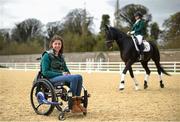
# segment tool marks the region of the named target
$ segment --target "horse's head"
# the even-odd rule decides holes
[[[105,25],[105,34],[106,38],[105,42],[107,47],[110,49],[113,47],[113,43],[115,40],[118,44],[119,46],[122,42],[123,41],[128,37],[124,32],[123,32],[119,30],[118,29],[113,27],[109,27],[108,25]]]
[[[110,49],[112,49],[114,40],[115,40],[114,35],[114,33],[112,31],[111,27],[110,27],[107,25],[105,25],[105,34],[106,38],[105,42],[107,47]]]

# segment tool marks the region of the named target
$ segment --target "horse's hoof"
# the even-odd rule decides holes
[[[163,88],[164,88],[164,84],[160,84],[160,87]]]
[[[120,91],[124,90],[124,88],[119,88]]]
[[[163,88],[164,88],[164,85],[162,79],[160,82],[160,87]]]
[[[144,84],[144,89],[147,89],[148,87],[148,85],[146,84]]]
[[[121,81],[119,86],[119,90],[124,90],[125,86],[124,81]]]
[[[144,89],[147,89],[148,87],[147,82],[148,81],[144,80]]]

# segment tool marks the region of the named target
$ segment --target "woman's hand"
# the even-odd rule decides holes
[[[128,30],[127,35],[132,35],[136,32],[134,31],[129,31]]]
[[[130,31],[129,32],[128,30],[127,35],[130,35]]]
[[[70,72],[64,72],[63,75],[70,75]]]

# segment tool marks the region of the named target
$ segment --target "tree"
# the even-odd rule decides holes
[[[16,24],[15,28],[12,29],[12,39],[18,42],[27,42],[27,41],[40,35],[41,34],[41,30],[42,24],[39,20],[35,19],[31,18],[33,19],[28,19],[21,22],[17,24]]]
[[[144,16],[144,17],[148,23],[151,19],[151,14],[149,14],[149,11],[145,6],[137,4],[138,5],[134,4],[128,4],[130,5],[126,5],[126,6],[119,10],[119,14],[120,14],[119,16],[123,19],[121,20],[128,24],[129,27],[132,27],[133,23],[135,23],[135,21],[136,21],[134,16],[135,12],[140,11]]]
[[[92,33],[91,32],[91,27],[93,23],[93,18],[89,16],[88,12],[84,9],[75,9],[73,10],[67,14],[68,15],[64,18],[63,27],[63,33],[62,35],[65,41],[64,40],[65,47],[65,51],[71,52],[78,51],[92,51],[95,44],[94,38]]]
[[[4,37],[2,33],[0,33],[0,52],[3,48],[4,42]]]
[[[145,7],[145,6],[137,4],[129,4],[118,10],[116,10],[116,18],[120,19],[119,22],[121,19],[121,24],[123,23],[124,25],[128,25],[126,26],[119,26],[119,27],[123,32],[127,32],[127,30],[130,30],[135,22],[136,21],[134,16],[135,12],[140,11],[143,15],[143,19],[144,19],[146,23],[145,22],[146,29],[145,36],[149,35],[148,34],[147,32],[148,22],[151,21],[151,17],[152,18],[150,13],[149,12],[148,8]]]
[[[108,14],[103,14],[102,17],[100,28],[100,33],[97,35],[95,41],[96,39],[96,43],[93,50],[98,51],[103,51],[107,50],[107,49],[105,45],[105,25],[110,25],[110,19],[109,21],[110,17]]]
[[[59,21],[55,21],[57,22],[51,22],[47,23],[45,28],[47,28],[45,30],[47,35],[46,35],[48,40],[52,38],[54,36],[52,35],[58,34],[62,34],[63,32],[63,26],[61,22]]]
[[[12,30],[8,29],[0,29],[0,34],[3,38],[4,43],[5,42],[9,42],[10,40],[10,31]]]
[[[150,37],[152,41],[156,41],[158,39],[160,31],[158,24],[155,22],[151,24],[150,27]]]
[[[100,32],[104,32],[105,28],[105,25],[109,25],[110,23],[110,19],[109,21],[110,17],[108,14],[104,14],[103,16],[102,14],[102,19],[100,27]]]
[[[166,20],[165,21],[163,24],[163,25],[165,28],[164,33],[164,37],[166,44],[167,47],[172,48],[180,48],[180,12],[178,12],[172,15]]]
[[[82,9],[75,9],[73,10],[67,14],[67,16],[63,19],[65,20],[63,26],[64,26],[64,30],[67,31],[71,31],[69,32],[75,33],[81,35],[84,33],[91,33],[90,30],[91,26],[93,23],[93,18],[89,16],[88,17],[88,12],[86,10]]]
[[[104,36],[101,35],[103,34],[99,33],[96,37],[96,44],[93,49],[95,51],[106,51],[107,49],[105,44],[105,40]]]

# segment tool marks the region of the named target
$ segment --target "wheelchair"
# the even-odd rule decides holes
[[[38,75],[34,79],[30,95],[30,99],[32,107],[37,114],[42,115],[49,115],[53,112],[54,108],[58,108],[56,109],[60,111],[60,113],[58,117],[59,120],[65,120],[65,113],[71,112],[73,104],[73,100],[72,93],[69,88],[69,84],[63,83],[59,85],[55,86],[46,78],[44,77],[43,76],[40,71],[39,71]],[[86,108],[87,110],[88,103],[88,97],[90,96],[85,88],[86,87],[82,87],[82,91],[83,95],[80,97],[82,106]],[[82,112],[84,116],[87,114],[87,111],[86,112]]]

